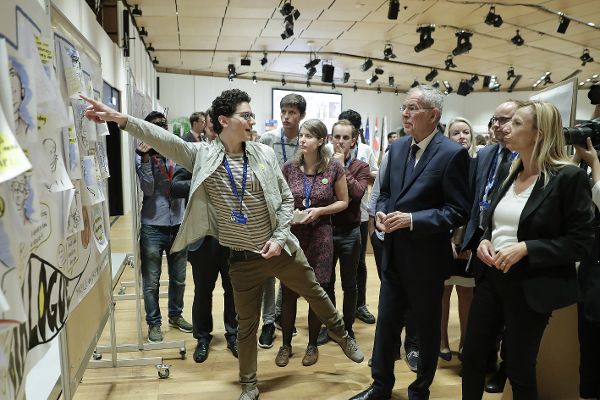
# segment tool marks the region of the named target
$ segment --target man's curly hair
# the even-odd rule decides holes
[[[217,118],[222,115],[227,117],[231,117],[234,114],[237,107],[240,103],[247,102],[249,103],[251,100],[250,96],[244,91],[238,89],[224,90],[220,96],[216,97],[211,106],[210,111],[210,115],[215,133],[219,134],[223,131],[223,127]]]
[[[361,119],[361,115],[357,112],[351,109],[349,109],[344,111],[339,115],[338,120],[340,120],[344,119],[350,121],[354,127],[358,130],[360,130],[362,123]]]

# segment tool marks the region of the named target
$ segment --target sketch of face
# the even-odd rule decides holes
[[[19,120],[20,108],[23,101],[25,97],[25,91],[22,85],[21,80],[15,68],[11,66],[9,70],[10,81],[12,90],[13,114],[15,122]]]
[[[54,140],[49,138],[44,140],[43,141],[43,145],[48,155],[50,162],[50,167],[52,172],[55,172],[57,164],[58,158],[56,151],[56,144]]]
[[[23,211],[25,207],[26,199],[30,196],[30,192],[29,187],[27,183],[27,178],[23,175],[22,175],[11,182],[11,189],[13,200],[19,212]]]

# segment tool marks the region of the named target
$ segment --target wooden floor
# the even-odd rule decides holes
[[[152,366],[88,369],[75,394],[76,400],[123,399],[145,400],[150,399],[237,399],[240,392],[237,361],[226,348],[222,318],[222,289],[218,281],[214,294],[213,312],[215,327],[208,360],[201,364],[194,363],[192,356],[195,345],[192,335],[180,332],[163,325],[165,340],[186,340],[187,358],[182,360],[177,349],[170,349],[128,353],[121,353],[120,357],[162,356],[165,364],[170,364],[170,378],[158,379],[156,368]],[[261,400],[280,399],[347,399],[367,387],[371,381],[367,360],[371,355],[375,325],[369,325],[357,320],[354,327],[358,342],[366,357],[364,363],[356,364],[347,359],[336,344],[330,343],[320,347],[320,360],[315,366],[303,367],[301,361],[307,342],[306,316],[307,312],[306,301],[299,300],[297,325],[298,333],[292,343],[294,354],[286,368],[277,367],[274,362],[277,351],[281,343],[281,331],[277,332],[274,348],[268,349],[258,349],[258,384]],[[455,354],[451,362],[440,361],[434,382],[431,388],[431,399],[460,399],[460,363]],[[136,343],[135,301],[118,301],[116,305],[116,319],[117,343]],[[132,252],[130,217],[120,217],[113,225],[111,231],[112,252]],[[367,302],[370,310],[376,315],[379,284],[373,256],[367,253],[368,280],[367,285]],[[396,363],[396,382],[393,399],[407,399],[406,389],[415,376],[402,360]],[[457,349],[459,334],[456,298],[453,293],[449,330],[452,351]],[[184,317],[191,321],[191,307],[193,299],[193,282],[189,264],[186,284]],[[133,270],[127,266],[121,281],[133,281]],[[110,339],[106,328],[99,344],[107,344]],[[166,313],[166,298],[160,298],[163,318]],[[500,395],[485,394],[484,400],[501,399]],[[110,358],[110,354],[103,354],[104,359]],[[128,288],[128,293],[133,292],[133,288]],[[341,293],[338,282],[337,292]],[[162,277],[166,279],[166,270]],[[146,336],[145,322],[143,328]]]

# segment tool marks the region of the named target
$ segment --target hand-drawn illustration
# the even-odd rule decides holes
[[[20,142],[23,135],[27,136],[29,141],[34,140],[32,137],[36,131],[36,111],[34,95],[31,84],[30,78],[26,68],[25,64],[18,61],[16,57],[10,57],[11,66],[9,69],[9,73],[12,91],[13,111],[13,118],[15,125],[15,134]]]
[[[85,94],[85,85],[83,72],[80,60],[79,52],[69,44],[64,41],[60,41],[61,57],[68,96],[72,98],[78,98],[80,94]]]
[[[17,177],[10,182],[10,187],[12,194],[12,200],[17,212],[22,216],[22,222],[26,224],[32,224],[35,220],[36,211],[34,202],[35,196],[34,197],[35,190],[32,185],[33,176],[31,172],[27,172]]]
[[[101,179],[106,179],[110,177],[109,167],[108,160],[105,143],[103,139],[101,139],[96,142],[96,155],[97,163],[100,173]]]
[[[102,254],[107,247],[108,243],[105,228],[104,213],[102,204],[96,204],[93,208],[93,223],[92,225],[93,235],[99,252]]]
[[[73,180],[82,178],[81,165],[79,147],[76,131],[74,125],[70,125],[70,126],[63,128],[63,148],[66,155],[65,159],[67,166],[67,172],[70,178]]]
[[[31,164],[20,147],[12,131],[4,114],[4,110],[0,106],[0,183],[15,177],[31,168]]]
[[[89,215],[88,207],[84,206],[82,208],[83,225],[83,229],[81,233],[81,241],[83,248],[87,249],[90,239],[90,235],[91,227]]]

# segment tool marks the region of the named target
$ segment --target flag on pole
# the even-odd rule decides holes
[[[387,136],[388,132],[388,128],[387,117],[385,116],[384,115],[382,124],[381,145],[381,150],[379,156],[379,162],[381,162],[381,158],[382,159],[386,149],[387,149],[388,143]]]
[[[370,142],[369,127],[369,118],[367,117],[364,133],[364,138],[367,145],[370,145],[371,141]]]
[[[380,149],[379,131],[378,128],[378,116],[376,116],[376,120],[375,121],[373,137],[372,142],[372,146],[371,146],[374,152],[376,157],[378,157]]]

